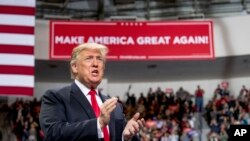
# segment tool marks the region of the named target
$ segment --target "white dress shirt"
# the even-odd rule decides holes
[[[90,90],[89,88],[88,88],[80,82],[79,81],[75,79],[76,86],[77,85],[80,89],[81,91],[87,99],[92,106],[91,99],[91,95],[88,94]],[[97,121],[98,137],[99,138],[104,138],[104,136],[101,128],[100,127],[99,122],[99,118]],[[96,93],[96,98],[98,106],[100,107],[103,103],[100,97],[97,89],[95,89]],[[107,128],[108,130],[109,133],[109,128]]]

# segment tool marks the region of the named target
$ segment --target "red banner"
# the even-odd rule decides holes
[[[212,21],[198,21],[152,22],[136,22],[132,21],[116,22],[84,22],[50,21],[50,59],[69,59],[73,48],[79,44],[89,42],[94,42],[107,45],[109,48],[108,60],[154,60],[201,59],[210,59],[214,58],[213,33],[213,28]]]

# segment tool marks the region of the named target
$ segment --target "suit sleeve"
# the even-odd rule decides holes
[[[120,103],[119,106],[119,108],[121,111],[117,113],[122,113],[123,117],[122,115],[123,120],[123,124],[121,136],[122,136],[121,139],[121,141],[124,141],[123,135],[122,134],[125,127],[127,123],[127,121],[124,114],[123,113],[123,107]],[[138,135],[137,134],[133,136],[129,141],[140,141],[140,139]]]
[[[79,140],[90,141],[96,140],[98,139],[97,128],[97,119],[84,120],[84,121],[69,123],[67,120],[66,114],[65,113],[67,112],[65,106],[64,107],[65,98],[62,97],[58,92],[49,90],[45,94],[42,99],[42,102],[40,114],[40,123],[41,127],[45,134],[46,140],[47,141],[81,141]]]

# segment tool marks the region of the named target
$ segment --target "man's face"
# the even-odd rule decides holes
[[[77,57],[75,64],[74,64],[71,66],[73,71],[76,75],[76,79],[78,80],[85,85],[90,88],[96,88],[100,83],[103,77],[104,73],[105,64],[104,63],[104,59],[99,51],[100,50],[92,49],[87,49],[80,52],[80,53]]]

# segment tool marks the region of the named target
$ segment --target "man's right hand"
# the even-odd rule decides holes
[[[117,100],[119,100],[115,97],[113,97],[109,99],[104,102],[100,108],[100,114],[98,118],[99,120],[100,127],[102,128],[108,125],[110,120],[110,115],[112,111],[116,108]]]

